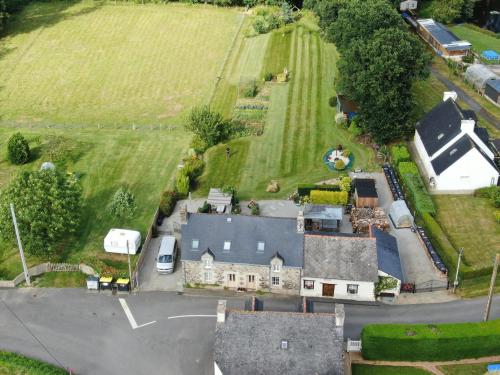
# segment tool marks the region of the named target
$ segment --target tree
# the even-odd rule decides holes
[[[25,249],[28,254],[40,256],[49,256],[55,253],[68,238],[77,228],[80,222],[80,216],[82,203],[82,191],[80,185],[74,177],[68,177],[53,170],[43,170],[31,172],[23,171],[0,194],[0,234],[5,240],[13,241],[15,236],[9,207],[10,203],[14,203],[19,229]]]
[[[319,25],[323,32],[327,40],[331,41],[331,36],[330,27],[337,19],[339,11],[347,4],[349,0],[312,0],[307,3],[307,7],[313,10],[318,15],[319,19]],[[304,6],[306,6],[306,2],[304,2]]]
[[[18,133],[13,134],[10,138],[8,142],[8,158],[11,163],[16,164],[23,164],[27,163],[30,159],[31,154],[29,145],[27,141],[22,134],[18,132]]]
[[[185,129],[194,133],[197,138],[204,142],[210,147],[228,138],[231,132],[231,126],[229,122],[223,119],[222,114],[212,111],[209,106],[202,106],[200,107],[196,107],[192,109],[185,124]]]
[[[0,0],[0,32],[2,32],[7,20],[8,16],[8,14],[6,10],[6,5],[5,0]]]
[[[378,30],[369,40],[355,40],[349,49],[345,50],[339,63],[339,70],[340,74],[339,87],[340,91],[348,93],[351,98],[359,104],[359,110],[356,120],[358,125],[373,136],[376,141],[384,143],[404,135],[411,130],[410,115],[412,108],[412,85],[415,80],[425,78],[428,74],[428,65],[430,61],[430,57],[425,51],[423,46],[417,38],[411,34],[398,28]]]
[[[352,0],[340,7],[337,18],[326,31],[327,35],[327,39],[334,42],[341,52],[347,49],[350,45],[356,41],[368,40],[376,31],[390,28],[395,29],[406,30],[406,26],[402,18],[387,0]]]
[[[113,197],[111,202],[108,207],[108,212],[113,216],[120,218],[128,218],[132,217],[137,207],[136,206],[135,197],[133,193],[129,189],[121,187],[115,193]]]

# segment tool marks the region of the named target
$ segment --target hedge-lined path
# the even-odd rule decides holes
[[[395,361],[385,361],[367,360],[363,359],[361,353],[352,352],[348,354],[352,365],[353,364],[362,364],[378,366],[388,366],[411,367],[421,368],[430,372],[436,375],[445,375],[438,367],[442,366],[455,365],[475,364],[496,362],[500,362],[500,355],[470,359],[466,359],[455,361],[427,362],[417,362]]]

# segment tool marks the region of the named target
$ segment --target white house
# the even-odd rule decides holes
[[[479,188],[497,184],[499,177],[499,171],[494,161],[494,154],[489,145],[489,136],[486,129],[476,126],[477,119],[474,112],[462,110],[455,101],[457,97],[456,92],[445,92],[442,103],[438,104],[417,123],[414,141],[415,146],[432,190],[444,193],[459,193],[471,192]]]
[[[329,235],[305,234],[304,245],[304,267],[301,282],[301,296],[312,297],[332,297],[338,299],[346,299],[368,301],[375,301],[375,284],[378,280],[378,267],[376,241],[375,237],[362,237],[357,235],[339,234],[334,236]]]

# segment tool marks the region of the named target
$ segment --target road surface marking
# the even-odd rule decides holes
[[[169,319],[185,318],[198,317],[217,317],[217,315],[182,315],[178,316],[173,316],[167,318]]]
[[[141,325],[138,325],[133,316],[130,309],[129,308],[125,299],[119,298],[119,301],[128,319],[131,326],[134,330],[148,325],[156,323],[156,321],[149,322]]]

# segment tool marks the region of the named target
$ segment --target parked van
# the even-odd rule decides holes
[[[106,252],[124,254],[128,253],[132,255],[136,254],[139,250],[141,245],[141,237],[140,232],[132,230],[122,229],[111,229],[107,235],[104,240],[104,248]]]
[[[172,236],[166,236],[162,237],[158,253],[157,262],[157,271],[161,273],[172,273],[174,270],[175,261],[177,253],[177,247],[176,238]]]

